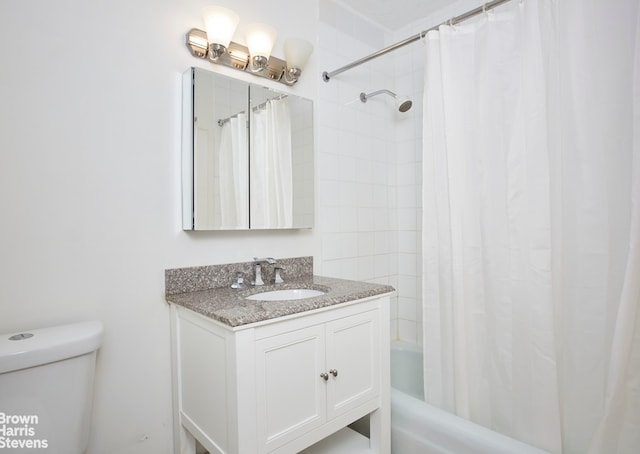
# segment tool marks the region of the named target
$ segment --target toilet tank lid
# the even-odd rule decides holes
[[[54,362],[78,356],[97,350],[102,345],[103,327],[102,321],[94,320],[38,329],[0,335],[0,374]]]

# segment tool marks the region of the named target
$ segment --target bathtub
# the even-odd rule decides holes
[[[503,435],[427,404],[424,400],[422,372],[422,354],[420,349],[413,345],[396,342],[392,344],[391,353],[391,454],[549,454],[549,453]]]

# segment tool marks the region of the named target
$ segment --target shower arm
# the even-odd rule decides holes
[[[389,95],[396,99],[397,99],[397,95],[389,90],[386,89],[382,89],[366,94],[363,91],[360,95],[360,100],[364,103],[366,103],[368,98],[370,98],[384,93]]]

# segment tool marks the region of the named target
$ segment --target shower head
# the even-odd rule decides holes
[[[412,101],[408,97],[404,96],[399,97],[394,93],[386,89],[382,89],[377,91],[366,94],[364,92],[360,93],[360,99],[363,103],[367,102],[368,98],[382,94],[387,94],[393,97],[396,101],[397,107],[400,112],[405,112],[409,110],[412,106]]]

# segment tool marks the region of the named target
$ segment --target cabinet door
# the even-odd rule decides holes
[[[379,395],[380,391],[380,361],[379,310],[373,310],[326,323],[326,357],[327,361],[326,366],[329,373],[329,382],[327,388],[327,419],[334,418],[354,408]]]
[[[257,419],[259,443],[262,452],[268,452],[323,424],[326,419],[326,385],[320,374],[325,371],[324,325],[317,325],[269,337],[256,341],[256,369]]]

